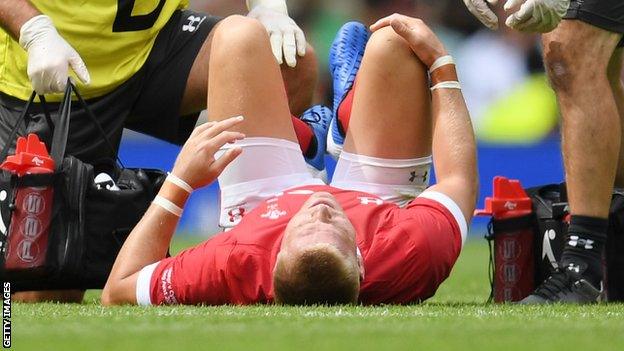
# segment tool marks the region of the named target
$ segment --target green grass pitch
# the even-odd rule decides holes
[[[82,305],[40,304],[13,304],[12,319],[12,348],[16,350],[205,350],[398,350],[556,350],[624,350],[624,305],[565,306],[531,307],[485,304],[489,291],[487,276],[487,246],[483,240],[475,239],[467,243],[449,279],[442,285],[434,298],[420,305],[407,306],[349,307],[287,307],[265,306],[239,307],[165,307],[151,308],[129,307],[103,308],[98,304],[99,291],[90,291]],[[179,247],[190,243],[178,240]]]

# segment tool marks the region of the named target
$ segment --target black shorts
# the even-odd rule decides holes
[[[170,142],[178,144],[183,144],[194,128],[200,111],[189,116],[180,116],[181,103],[189,74],[198,52],[220,18],[185,10],[175,12],[159,34],[144,66],[128,80],[108,94],[87,101],[117,151],[123,130],[127,128]],[[113,156],[96,126],[92,124],[78,103],[73,103],[67,153],[75,156],[86,162],[93,162],[99,159]],[[4,94],[0,93],[0,142],[3,147],[11,130],[23,110],[25,102]],[[32,109],[31,120],[27,128],[20,128],[19,135],[36,132],[44,140],[49,142],[51,137],[40,105],[36,104]],[[190,16],[206,17],[192,32],[188,26]],[[48,103],[53,120],[57,119],[58,103]]]
[[[571,0],[570,7],[563,19],[577,19],[608,31],[616,33],[624,34],[624,0]],[[624,37],[617,46],[624,47]]]

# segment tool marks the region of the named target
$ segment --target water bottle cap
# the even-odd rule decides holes
[[[493,196],[485,198],[485,208],[475,210],[475,216],[493,216],[497,218],[508,216],[518,216],[528,214],[532,211],[532,203],[530,198],[524,190],[519,180],[511,180],[505,177],[500,176],[496,176],[493,181]]]

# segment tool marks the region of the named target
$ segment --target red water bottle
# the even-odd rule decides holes
[[[493,196],[485,199],[485,209],[475,211],[475,215],[483,215],[492,216],[494,229],[494,302],[517,301],[529,295],[534,289],[534,261],[533,248],[532,207],[531,199],[526,193],[518,180],[510,180],[504,177],[496,176],[493,182]]]
[[[53,201],[53,188],[51,184],[44,186],[29,186],[19,187],[16,193],[10,226],[8,230],[7,248],[5,252],[5,268],[6,272],[29,270],[35,271],[45,266],[48,240]],[[34,134],[29,134],[27,138],[19,137],[16,146],[15,155],[8,156],[6,160],[0,165],[1,169],[14,173],[18,178],[29,175],[54,173],[54,162],[48,152],[44,143]]]

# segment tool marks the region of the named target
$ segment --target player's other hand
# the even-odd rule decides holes
[[[49,17],[44,15],[40,15],[32,18],[22,25],[20,32],[19,44],[28,52],[28,61],[27,72],[34,89],[39,94],[64,92],[67,82],[68,74],[68,66],[72,68],[78,78],[85,84],[90,84],[90,77],[84,62],[79,55],[58,33]]]
[[[217,122],[209,122],[201,125],[195,129],[180,151],[173,168],[172,173],[183,180],[190,185],[194,190],[210,184],[218,177],[228,164],[232,162],[243,150],[237,147],[230,149],[216,161],[214,155],[223,145],[243,139],[245,135],[238,132],[228,131],[233,127],[241,123],[245,119],[241,116],[227,119]]]
[[[274,55],[280,65],[285,61],[289,67],[295,67],[297,63],[297,55],[304,57],[307,43],[303,32],[293,19],[289,17],[286,10],[279,10],[260,4],[249,11],[248,16],[256,19],[263,24],[269,33],[271,46]]]
[[[429,67],[440,57],[448,54],[444,46],[438,38],[422,20],[398,14],[394,14],[381,19],[369,28],[374,31],[387,26],[391,26],[395,32],[401,36],[407,41],[411,48],[420,60],[428,67]]]
[[[524,32],[546,33],[551,31],[556,28],[567,11],[570,4],[570,0],[508,0],[504,7],[505,11],[510,11],[520,6],[518,10],[506,19],[506,25],[511,28]]]

